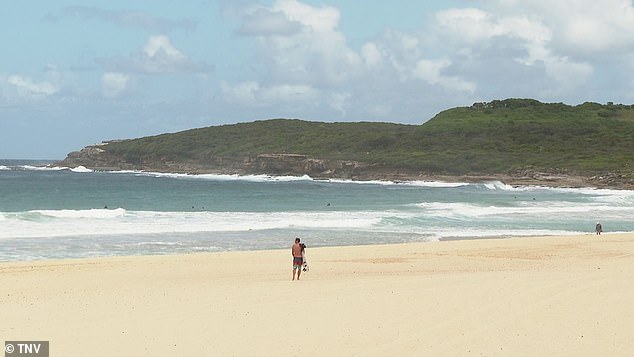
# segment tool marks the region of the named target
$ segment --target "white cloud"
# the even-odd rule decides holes
[[[574,88],[584,83],[592,75],[594,71],[593,67],[587,64],[570,62],[566,57],[557,57],[550,60],[546,64],[546,71],[548,75],[554,78],[565,87]]]
[[[428,60],[420,60],[417,65],[414,71],[415,76],[429,82],[433,84],[440,82],[442,77],[440,73],[441,70],[449,65],[451,63],[447,60],[432,61]]]
[[[340,113],[341,117],[345,117],[347,112],[346,108],[348,104],[348,100],[351,98],[351,94],[346,92],[347,93],[335,93],[330,96],[330,106],[338,112]]]
[[[419,96],[427,89],[440,86],[446,90],[470,94],[475,91],[476,84],[452,72],[451,62],[438,62],[436,68],[425,74],[425,65],[435,63],[430,59],[423,35],[416,33],[405,33],[389,29],[378,39],[363,43],[357,51],[348,45],[346,37],[339,28],[341,14],[337,8],[326,6],[313,6],[294,0],[278,0],[269,8],[260,6],[249,9],[244,15],[239,33],[255,37],[259,45],[258,57],[264,66],[261,77],[235,84],[223,83],[223,98],[227,101],[256,107],[275,102],[289,103],[292,99],[318,106],[325,110],[333,110],[344,118],[353,106],[357,112],[364,112],[371,116],[392,114],[394,105],[390,103],[375,103],[387,98],[373,98],[373,102],[359,103],[360,98],[368,99],[370,95],[363,93],[372,88],[378,88],[377,93],[383,93],[385,88],[393,89],[411,87]],[[328,96],[322,93],[335,93]]]
[[[270,9],[259,9],[257,13],[268,16],[253,17],[253,11],[245,15],[243,28],[248,26],[249,30],[243,33],[257,37],[259,44],[260,51],[259,55],[267,65],[270,77],[275,78],[281,83],[293,83],[301,85],[308,83],[319,85],[340,85],[358,73],[357,67],[361,64],[360,56],[347,46],[345,36],[337,29],[340,18],[339,10],[333,7],[315,7],[293,0],[277,0]],[[285,30],[272,31],[271,18],[273,14],[276,18],[275,23],[284,24],[279,26]],[[287,24],[292,24],[292,30],[286,29]],[[253,29],[260,29],[259,33]]]
[[[245,81],[237,84],[233,86],[225,82],[221,82],[221,89],[227,101],[234,103],[250,105],[256,104],[256,95],[260,88],[259,82],[251,81]]]
[[[273,36],[274,35],[290,35],[298,32],[301,28],[301,23],[292,20],[280,11],[274,11],[270,9],[262,8],[256,8],[252,12],[245,15],[244,20],[238,32],[245,35]]]
[[[634,5],[631,0],[560,0],[556,1],[544,0],[534,0],[529,2],[521,2],[506,4],[502,4],[506,12],[523,12],[539,18],[553,30],[553,43],[562,51],[572,54],[594,54],[606,52],[613,52],[631,51],[634,44]]]
[[[334,7],[330,7],[326,6],[319,8],[308,5],[295,0],[279,0],[274,3],[273,9],[283,13],[292,21],[296,21],[312,29],[311,31],[323,33],[335,32],[338,26],[340,19],[340,13],[338,9]]]
[[[265,87],[254,81],[245,81],[237,84],[233,86],[225,82],[221,83],[221,89],[226,101],[238,104],[264,107],[277,105],[309,103],[317,100],[320,94],[319,91],[309,86],[303,85],[282,84]]]
[[[186,61],[187,59],[185,55],[173,46],[170,40],[167,36],[151,36],[146,44],[143,49],[143,52],[147,57],[152,58],[159,56],[163,56],[166,61],[176,63]]]
[[[167,36],[151,36],[144,47],[141,55],[134,58],[135,63],[146,73],[168,73],[187,72],[192,69],[192,65],[188,58],[180,51],[173,46],[170,40]]]
[[[478,47],[483,43],[508,39],[521,42],[529,52],[525,62],[530,62],[540,58],[540,52],[545,44],[551,40],[551,31],[539,21],[530,19],[524,16],[497,16],[478,9],[450,9],[436,13],[436,18],[439,29],[440,36],[450,38],[454,41],[461,42],[463,46]]]
[[[319,94],[318,91],[311,87],[306,85],[300,85],[282,84],[264,88],[260,93],[260,97],[266,102],[281,102],[294,103],[309,102],[317,98]]]
[[[115,72],[153,74],[188,73],[207,72],[213,68],[205,63],[195,63],[182,52],[173,45],[169,37],[162,35],[150,36],[147,42],[139,52],[132,55],[128,58],[114,57],[116,58],[102,58],[97,61],[102,64],[106,71]]]
[[[594,78],[605,71],[601,57],[607,58],[612,50],[624,51],[624,55],[610,61],[628,67],[627,58],[634,57],[634,13],[631,1],[621,0],[592,1],[588,0],[534,0],[530,1],[500,0],[469,2],[470,6],[462,8],[446,8],[431,15],[416,30],[404,31],[387,28],[375,38],[364,43],[348,44],[346,36],[339,27],[343,13],[331,6],[307,4],[297,0],[278,0],[268,7],[259,5],[244,13],[240,34],[254,37],[259,45],[257,57],[260,61],[262,72],[239,84],[225,84],[223,90],[224,98],[255,106],[276,102],[288,104],[292,93],[304,93],[297,97],[329,114],[334,112],[344,116],[383,118],[398,116],[416,117],[420,107],[441,109],[478,100],[525,96],[543,100],[564,101],[570,98],[588,98],[584,89],[592,88]],[[634,82],[623,78],[624,84]]]
[[[591,64],[573,60],[568,57],[555,54],[552,42],[553,38],[553,31],[536,16],[508,14],[500,14],[496,15],[477,9],[450,9],[437,13],[437,21],[440,27],[440,32],[458,42],[463,41],[462,45],[477,53],[479,48],[485,48],[494,43],[506,43],[509,47],[518,46],[524,50],[524,54],[514,59],[519,63],[526,66],[541,64],[545,66],[545,74],[561,84],[569,84],[572,78],[578,84],[583,83],[593,72]],[[461,86],[458,80],[455,85]]]
[[[366,43],[360,51],[367,68],[366,76],[382,76],[382,85],[389,85],[387,81],[395,78],[402,83],[421,80],[431,86],[439,86],[447,90],[456,92],[473,93],[476,89],[476,83],[465,79],[459,75],[452,73],[453,60],[447,57],[440,59],[432,59],[426,58],[425,54],[431,51],[426,47],[426,43],[419,37],[411,34],[391,30],[384,33],[383,37],[371,43]]]
[[[362,46],[361,51],[361,56],[366,66],[370,68],[375,68],[380,67],[383,63],[383,55],[377,45],[373,43],[367,43]]]
[[[110,72],[102,74],[102,93],[104,97],[109,98],[113,98],[117,97],[126,91],[130,78],[128,75],[121,73],[114,73]]]
[[[30,78],[19,75],[12,75],[7,78],[7,82],[15,88],[17,92],[20,96],[31,97],[44,97],[52,95],[58,92],[60,88],[55,84],[48,81],[35,81]]]
[[[490,38],[500,32],[502,28],[491,23],[489,14],[482,10],[473,8],[466,8],[462,9],[450,9],[438,12],[436,18],[437,23],[446,30],[458,34],[465,40],[469,42]]]
[[[430,60],[419,60],[416,67],[414,70],[414,76],[424,80],[429,83],[435,85],[437,84],[454,91],[467,92],[472,93],[475,91],[476,87],[475,83],[469,82],[455,76],[446,76],[442,74],[443,70],[451,65],[450,61],[446,59],[442,60],[438,60],[434,61]]]

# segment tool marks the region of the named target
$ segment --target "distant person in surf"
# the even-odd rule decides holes
[[[596,235],[601,235],[602,230],[602,226],[599,221],[598,223],[597,221],[597,225],[596,223],[595,229]]]
[[[303,249],[300,243],[300,238],[295,238],[295,242],[292,246],[293,268],[293,280],[295,280],[295,275],[297,275],[297,280],[301,279],[300,278],[303,261]]]

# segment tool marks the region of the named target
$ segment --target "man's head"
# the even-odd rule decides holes
[[[295,243],[299,243],[300,242],[300,238],[295,238]]]

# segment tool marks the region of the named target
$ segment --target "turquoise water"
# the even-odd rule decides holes
[[[516,188],[497,182],[475,184],[432,182],[395,183],[384,182],[319,181],[306,177],[186,175],[139,172],[94,172],[81,168],[46,168],[32,162],[0,161],[0,261],[98,256],[185,253],[203,251],[253,250],[288,247],[297,235],[310,246],[323,246],[433,241],[448,239],[591,233],[598,220],[607,232],[634,231],[634,191],[530,187]]]

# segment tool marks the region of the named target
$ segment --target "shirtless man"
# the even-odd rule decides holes
[[[296,238],[295,241],[294,245],[292,246],[293,266],[293,279],[291,280],[295,280],[295,273],[297,270],[297,280],[301,279],[300,278],[301,270],[303,262],[302,249],[301,245],[300,244],[300,238]]]

